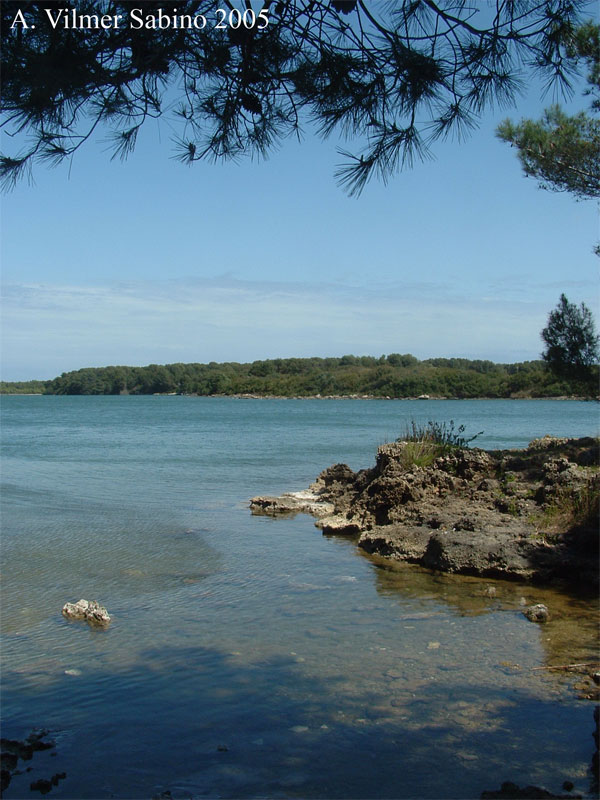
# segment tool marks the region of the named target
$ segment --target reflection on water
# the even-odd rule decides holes
[[[30,771],[13,777],[6,798],[40,796],[28,788],[33,781],[66,771],[52,798],[149,798],[170,790],[172,797],[373,798],[474,798],[507,780],[560,790],[564,779],[586,794],[593,746],[592,703],[577,700],[570,675],[538,667],[596,659],[598,650],[595,604],[550,590],[476,578],[434,575],[410,565],[393,565],[363,554],[351,540],[321,536],[307,517],[274,521],[248,513],[246,498],[262,489],[300,488],[315,475],[313,447],[302,449],[315,420],[296,409],[289,426],[275,424],[271,440],[264,439],[273,407],[249,406],[250,418],[203,418],[208,406],[186,405],[190,416],[173,417],[172,407],[147,399],[139,416],[124,416],[103,397],[102,436],[85,436],[96,424],[92,406],[74,403],[69,413],[78,420],[73,441],[64,419],[52,439],[52,413],[38,452],[36,425],[25,405],[7,433],[16,462],[7,459],[4,504],[2,619],[3,736],[22,739],[34,728],[48,728],[56,750],[35,753]],[[100,600],[114,619],[106,631],[62,618],[62,604],[82,597]],[[343,460],[356,449],[357,406],[342,403],[355,424],[321,420],[319,436],[338,439],[339,450],[326,461]],[[532,624],[521,614],[522,602],[545,602],[553,618],[545,625]],[[228,480],[221,486],[225,462],[216,458],[219,480],[213,475],[203,428],[210,428],[210,447],[229,453]],[[366,464],[372,459],[371,442],[362,454]],[[239,430],[249,431],[238,446]]]

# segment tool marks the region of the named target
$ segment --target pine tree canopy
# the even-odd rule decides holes
[[[554,191],[568,191],[579,199],[600,196],[600,119],[584,111],[569,116],[557,104],[547,108],[540,120],[523,119],[518,125],[507,119],[498,128],[498,137],[517,147],[520,161],[526,175],[536,178],[542,188]],[[600,25],[588,22],[578,28],[567,50],[570,58],[584,62],[588,69],[586,94],[592,96],[591,110],[597,113],[600,109]]]
[[[550,312],[547,325],[540,334],[546,347],[542,356],[551,370],[558,376],[570,378],[597,380],[597,374],[590,368],[598,363],[598,337],[595,332],[594,316],[584,303],[578,306],[568,300],[563,293],[556,308]]]
[[[499,136],[517,146],[525,175],[537,178],[542,188],[557,191],[568,191],[579,198],[600,196],[600,120],[591,117],[584,112],[569,116],[557,104],[545,110],[542,120],[522,120],[517,126],[507,120],[498,129]]]
[[[1,3],[3,88],[1,106],[4,128],[20,145],[0,158],[0,176],[9,187],[30,170],[35,160],[56,163],[70,156],[100,130],[111,138],[113,156],[126,157],[134,148],[140,127],[151,118],[168,118],[177,158],[188,164],[203,159],[233,159],[245,155],[264,155],[287,135],[300,135],[308,125],[325,137],[335,132],[353,142],[335,176],[349,194],[359,193],[374,174],[385,180],[416,157],[426,157],[433,142],[450,134],[462,137],[490,105],[511,103],[527,75],[541,74],[567,88],[578,67],[570,52],[587,3],[583,0],[498,0],[485,3],[463,0],[287,0],[280,2],[240,0],[185,0],[174,2],[103,0],[20,2],[5,0]],[[104,27],[94,22],[105,16],[120,22]],[[72,13],[84,21],[80,28],[70,24]],[[170,23],[160,28],[156,21],[160,12]]]

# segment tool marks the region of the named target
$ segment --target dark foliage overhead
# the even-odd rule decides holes
[[[189,164],[203,158],[219,159],[266,153],[285,136],[301,133],[302,125],[314,124],[324,137],[335,131],[357,141],[358,154],[346,152],[336,178],[351,194],[360,192],[373,173],[385,179],[416,157],[425,157],[432,142],[451,133],[461,136],[490,104],[511,102],[522,78],[537,71],[567,88],[574,66],[568,50],[586,3],[582,0],[499,0],[487,3],[463,0],[376,0],[292,0],[254,5],[255,14],[268,10],[269,25],[216,29],[216,9],[250,9],[250,0],[182,0],[175,4],[110,0],[19,2],[2,0],[3,121],[7,131],[27,134],[27,147],[3,156],[0,165],[5,184],[11,185],[30,169],[35,159],[56,163],[71,155],[102,126],[109,130],[115,155],[124,157],[133,150],[140,127],[150,118],[168,116],[178,159]],[[144,17],[153,13],[207,16],[204,30],[131,28],[128,23],[132,9],[141,7]],[[80,14],[123,15],[119,28],[76,30],[49,24],[48,13],[73,8]],[[29,28],[13,23],[20,10]]]

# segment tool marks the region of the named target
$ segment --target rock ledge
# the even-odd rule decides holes
[[[354,472],[346,464],[336,464],[323,471],[306,491],[287,493],[279,497],[254,497],[249,504],[253,513],[276,515],[302,513],[313,514],[322,533],[357,536],[357,545],[369,553],[400,561],[414,562],[432,570],[547,583],[561,578],[593,591],[598,587],[598,527],[594,512],[600,488],[600,476],[598,472],[599,440],[591,438],[573,440],[545,437],[533,441],[525,450],[489,451],[474,448],[452,449],[423,467],[416,463],[406,442],[399,441],[379,446],[374,467]],[[566,497],[586,497],[592,508],[587,520],[569,528],[556,513]]]

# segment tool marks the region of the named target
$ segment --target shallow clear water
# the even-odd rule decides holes
[[[6,798],[40,796],[28,788],[33,780],[62,772],[68,774],[51,793],[54,798],[149,798],[169,789],[173,797],[374,798],[474,798],[507,780],[559,790],[566,778],[587,793],[592,752],[593,705],[576,699],[569,676],[536,667],[597,659],[596,604],[557,592],[508,583],[444,576],[367,557],[350,540],[322,536],[308,516],[275,520],[250,515],[246,504],[252,495],[305,488],[323,468],[342,460],[355,469],[372,465],[377,445],[396,437],[411,419],[464,422],[468,434],[486,431],[475,444],[495,448],[518,446],[547,433],[576,436],[598,433],[598,404],[566,401],[379,401],[249,400],[172,397],[6,397],[2,399],[2,736],[23,739],[33,728],[48,728],[57,748],[33,755],[30,772],[13,777]],[[61,617],[62,604],[84,597],[101,601],[114,619],[104,632]],[[554,617],[545,627],[532,624],[520,614],[522,596],[529,602],[546,602]],[[495,598],[485,593],[491,582],[497,587]]]

